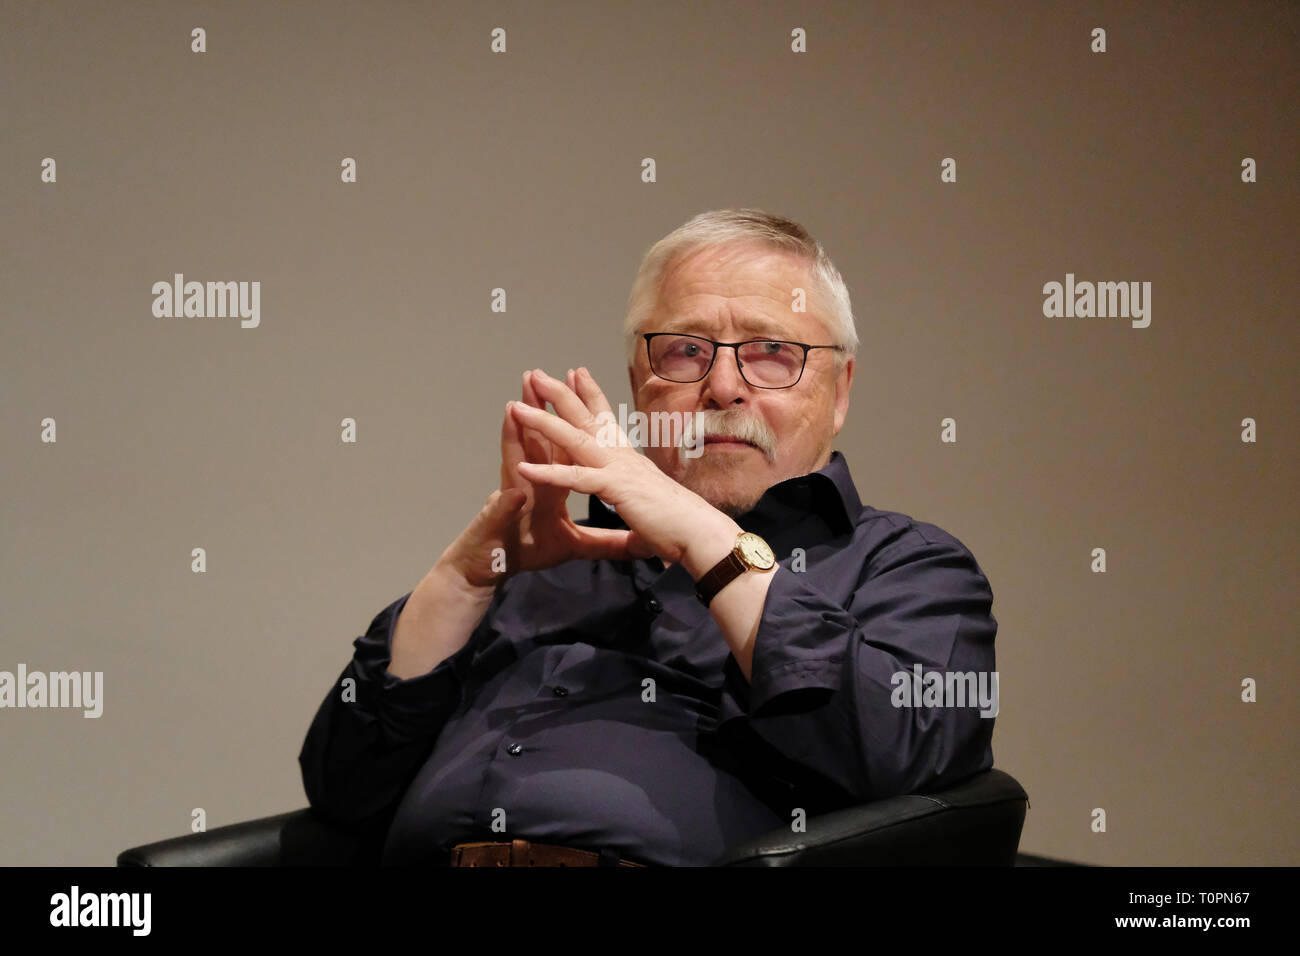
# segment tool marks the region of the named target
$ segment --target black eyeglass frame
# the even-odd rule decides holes
[[[845,351],[845,347],[838,345],[810,345],[794,341],[769,338],[756,338],[734,343],[720,342],[690,333],[666,332],[641,333],[641,337],[646,341],[647,357],[652,373],[665,380],[679,384],[690,384],[701,381],[707,377],[717,359],[719,349],[725,347],[733,349],[738,371],[744,381],[752,387],[777,390],[795,387],[801,380],[806,366],[808,352],[814,349],[831,349],[837,351]],[[738,351],[740,346],[760,342],[773,342],[800,347],[803,351],[801,366],[797,378],[787,386],[772,386],[758,385],[750,381],[745,375]],[[710,343],[714,348],[709,364],[699,378],[686,382],[668,378],[655,371],[650,342],[653,337],[666,335],[696,339]]]

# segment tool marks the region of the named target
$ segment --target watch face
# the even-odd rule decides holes
[[[745,532],[738,537],[738,546],[745,561],[753,567],[760,570],[767,570],[774,566],[775,562],[774,554],[766,542],[756,534]]]

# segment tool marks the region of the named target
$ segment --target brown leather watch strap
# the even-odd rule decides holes
[[[715,596],[728,584],[747,570],[748,566],[733,550],[699,580],[696,587],[697,598],[707,607]]]

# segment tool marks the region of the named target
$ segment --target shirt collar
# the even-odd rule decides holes
[[[761,524],[767,515],[791,507],[818,512],[834,528],[850,534],[863,508],[845,458],[839,451],[833,451],[827,465],[816,472],[782,481],[769,488],[752,511],[736,520],[743,528],[756,523]],[[587,525],[600,528],[622,528],[626,526],[613,509],[594,495],[590,495]]]

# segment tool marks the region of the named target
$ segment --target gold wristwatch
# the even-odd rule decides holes
[[[750,532],[740,532],[737,537],[733,550],[701,578],[697,583],[696,589],[697,597],[707,607],[715,596],[728,584],[747,570],[770,572],[776,563],[773,551],[763,538]]]

